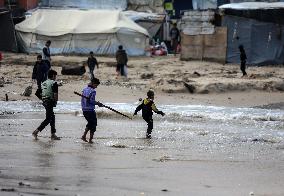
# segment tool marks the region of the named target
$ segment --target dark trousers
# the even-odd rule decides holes
[[[91,80],[94,78],[94,67],[90,67],[89,65],[90,76]]]
[[[242,61],[241,64],[240,68],[243,74],[243,76],[247,75],[246,70],[245,72],[246,66],[246,61]]]
[[[55,115],[53,109],[54,105],[54,101],[50,100],[44,100],[43,103],[44,108],[45,106],[46,113],[46,117],[44,121],[43,121],[37,129],[40,131],[42,131],[49,123],[51,127],[51,132],[52,134],[56,133],[55,124]]]
[[[121,76],[125,75],[124,74],[124,64],[117,64],[117,72],[120,72]]]
[[[83,111],[83,114],[85,118],[87,121],[86,129],[87,129],[94,133],[96,130],[97,123],[97,119],[95,111]]]
[[[143,117],[143,118],[147,123],[148,126],[146,135],[149,136],[150,136],[153,129],[153,121],[152,117]]]
[[[51,68],[51,64],[50,61],[46,60],[43,60],[43,61],[48,67],[49,70]]]
[[[41,85],[41,81],[37,80],[37,85],[38,87],[35,93],[36,96],[40,99],[42,99],[41,94],[42,94]]]

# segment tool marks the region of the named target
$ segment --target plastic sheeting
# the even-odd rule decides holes
[[[201,10],[212,9],[216,9],[217,7],[217,0],[192,0],[192,5],[194,10]]]
[[[147,30],[141,27],[127,17],[120,11],[100,10],[90,10],[86,11],[78,10],[61,10],[39,9],[31,17],[16,26],[17,34],[21,44],[21,49],[25,52],[32,52],[30,53],[40,52],[44,45],[46,40],[52,40],[51,53],[55,54],[66,53],[88,53],[92,51],[96,54],[106,55],[109,54],[114,54],[117,49],[118,45],[123,45],[129,55],[133,56],[145,54],[145,49],[148,43],[148,34]]]
[[[86,9],[112,9],[112,10],[116,9],[125,10],[127,7],[127,0],[82,0],[41,0],[40,3],[40,7],[67,7]]]
[[[238,47],[241,43],[244,47],[247,55],[247,63],[250,64],[257,65],[280,64],[284,64],[284,30],[280,25],[271,23],[267,23],[258,21],[251,19],[244,18],[233,16],[224,16],[223,25],[228,27],[228,35],[227,62],[232,63],[240,63],[239,51]]]
[[[13,22],[10,11],[5,10],[0,10],[0,51],[12,51],[16,52],[17,50],[17,46],[16,42],[15,31]]]
[[[248,10],[265,9],[283,9],[284,7],[284,2],[276,2],[272,3],[262,2],[245,2],[241,3],[235,3],[227,4],[220,6],[219,5],[219,9],[227,9],[244,10]]]
[[[144,28],[147,29],[150,36],[150,37],[154,37],[157,33],[158,31],[161,27],[165,17],[165,15],[157,14],[153,13],[149,13],[132,11],[124,11],[123,13],[128,17]]]

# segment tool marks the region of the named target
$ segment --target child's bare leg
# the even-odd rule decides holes
[[[39,130],[37,128],[32,134],[34,137],[36,141],[38,138],[37,139]]]
[[[90,134],[89,143],[93,143],[93,142],[92,139],[93,141],[94,132],[95,131],[90,131]]]
[[[88,128],[85,128],[85,130],[82,137],[81,138],[83,141],[88,142],[86,138],[86,136],[89,130]]]

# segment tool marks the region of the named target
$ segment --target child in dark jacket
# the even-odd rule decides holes
[[[90,73],[90,75],[91,81],[94,77],[94,71],[96,65],[98,70],[99,66],[97,60],[94,56],[94,53],[91,51],[88,58],[87,62]]]
[[[142,115],[143,119],[147,122],[148,126],[146,136],[146,138],[151,138],[151,134],[153,127],[153,121],[152,114],[153,116],[153,111],[156,113],[161,115],[163,116],[166,114],[163,112],[158,110],[155,105],[154,100],[154,91],[150,90],[147,93],[147,98],[145,98],[142,102],[136,109],[133,115],[137,115],[138,111],[142,110]]]
[[[37,90],[35,94],[40,100],[41,98],[41,84],[46,80],[47,80],[49,68],[47,64],[42,60],[42,55],[38,55],[37,58],[37,60],[33,68],[32,77],[33,80],[36,81],[37,85]]]

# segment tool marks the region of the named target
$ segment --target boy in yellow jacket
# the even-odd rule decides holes
[[[142,111],[142,115],[143,119],[147,122],[148,126],[146,136],[146,138],[151,138],[151,134],[153,127],[153,121],[152,114],[153,116],[153,111],[158,114],[161,114],[163,117],[165,114],[165,113],[161,111],[158,110],[155,105],[154,100],[154,91],[150,90],[147,93],[147,98],[145,98],[142,102],[136,109],[133,115],[137,115],[137,114],[141,109]]]

